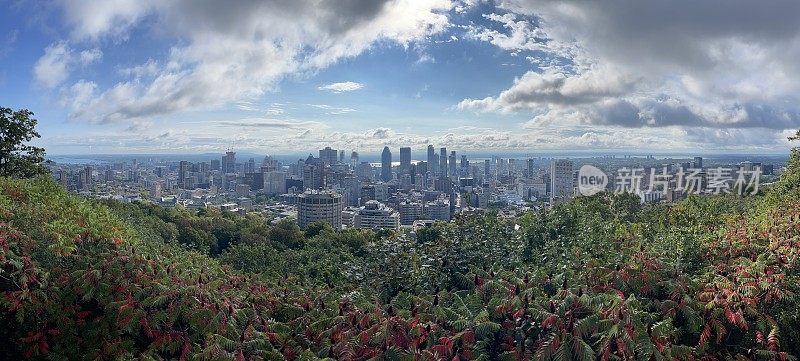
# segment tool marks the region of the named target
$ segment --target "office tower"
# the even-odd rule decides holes
[[[93,168],[89,166],[86,166],[80,175],[80,185],[82,189],[82,190],[87,191],[91,189],[93,185]]]
[[[703,158],[698,156],[699,157],[694,157],[693,168],[702,169],[703,167]]]
[[[526,163],[527,163],[526,171],[526,175],[528,178],[532,178],[534,174],[535,168],[535,163],[534,159],[527,159]]]
[[[236,162],[235,155],[236,153],[232,151],[227,151],[225,156],[223,159],[224,167],[224,172],[227,173],[235,173],[236,171]]]
[[[435,169],[437,168],[438,164],[439,163],[435,161],[435,150],[433,146],[434,145],[428,145],[427,150],[427,161],[428,167],[426,171],[431,174],[435,174],[436,173]]]
[[[279,165],[277,161],[275,159],[268,155],[269,156],[266,156],[262,162],[261,167],[262,172],[274,171],[278,169]]]
[[[455,151],[452,151],[449,157],[448,162],[448,168],[449,174],[451,178],[456,178],[458,177],[457,166],[457,156]]]
[[[559,160],[552,160],[550,169],[551,179],[551,204],[557,199],[561,200],[572,198],[574,190],[573,169],[573,161],[566,159]]]
[[[345,151],[344,150],[340,150],[339,153],[339,161],[340,163],[344,163],[345,153]]]
[[[338,151],[329,147],[326,147],[326,148],[319,150],[319,157],[321,161],[325,164],[329,165],[337,163]]]
[[[444,177],[445,177],[449,174],[447,174],[448,170],[447,165],[447,150],[445,147],[441,147],[443,148],[440,148],[439,161],[439,174]]]
[[[386,146],[383,150],[381,158],[381,179],[385,182],[389,182],[392,178],[392,169],[391,171],[392,163],[392,157],[390,149]]]
[[[466,176],[469,168],[469,162],[466,155],[462,155],[460,164],[461,172],[463,172]]]
[[[308,225],[315,222],[320,221],[330,224],[335,229],[341,229],[343,204],[342,196],[338,193],[325,191],[308,191],[298,196],[298,217],[297,219],[299,227],[304,228]]]
[[[303,168],[303,184],[305,189],[323,189],[325,185],[324,184],[324,177],[322,173],[322,167],[319,165],[311,163],[312,164],[306,163]]]
[[[245,171],[245,173],[255,173],[255,160],[254,158],[250,158],[247,164],[247,168]]]
[[[355,151],[354,150],[351,154],[350,159],[351,167],[356,168],[359,163],[359,154]]]
[[[210,169],[213,171],[219,171],[220,169],[220,164],[221,164],[219,159],[212,159],[210,163]]]
[[[186,180],[188,176],[188,172],[189,164],[187,161],[180,161],[179,165],[178,178],[178,183],[181,188],[185,189],[186,187]]]
[[[384,204],[374,200],[370,200],[358,210],[354,217],[354,228],[379,229],[399,229],[400,223],[400,217],[398,213]]]
[[[400,147],[400,168],[399,173],[404,174],[409,173],[411,169],[411,147]]]
[[[273,195],[282,194],[286,192],[286,185],[287,173],[282,171],[271,171],[263,173],[263,191],[269,195]]]
[[[490,177],[490,160],[488,159],[487,158],[484,162],[484,175],[486,179],[489,179]]]

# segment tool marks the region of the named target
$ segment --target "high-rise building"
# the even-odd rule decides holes
[[[255,173],[255,159],[253,158],[248,159],[247,168],[245,171],[245,173]]]
[[[428,167],[426,171],[431,174],[435,174],[436,173],[435,169],[437,168],[438,164],[434,159],[436,155],[435,150],[433,145],[428,145],[427,150],[427,163]]]
[[[305,189],[323,189],[325,185],[324,182],[324,176],[322,172],[322,167],[317,164],[305,164],[303,168],[303,184]]]
[[[93,168],[87,165],[81,173],[79,179],[82,190],[86,191],[90,190],[93,186]]]
[[[441,149],[440,147],[439,162],[439,174],[443,177],[447,177],[448,173],[447,162],[447,151],[446,147],[442,147]]]
[[[220,160],[218,159],[212,159],[210,163],[210,169],[213,171],[219,171],[220,169]]]
[[[399,229],[400,221],[399,213],[388,207],[384,204],[374,200],[370,200],[361,207],[355,215],[354,220],[354,228],[379,229]]]
[[[263,177],[264,184],[263,187],[263,191],[267,194],[271,195],[282,194],[286,192],[286,185],[287,173],[282,171],[271,171],[263,173]]]
[[[319,157],[321,161],[325,164],[329,165],[337,163],[338,151],[329,147],[325,147],[324,149],[319,150]]]
[[[411,147],[401,147],[399,156],[400,158],[400,167],[399,174],[406,174],[410,172],[411,168]]]
[[[700,169],[704,168],[703,167],[703,158],[698,156],[699,157],[694,157],[693,168]]]
[[[344,150],[340,150],[339,153],[339,161],[340,163],[344,163],[345,153],[345,151]]]
[[[179,163],[178,180],[179,187],[183,189],[186,189],[186,181],[188,176],[189,168],[189,162],[187,161],[180,161]]]
[[[566,159],[562,159],[558,160],[552,160],[550,169],[551,177],[551,205],[557,200],[563,200],[572,198],[574,191],[573,166],[573,161]]]
[[[358,152],[354,151],[351,154],[350,159],[351,167],[354,168],[359,164],[359,156]]]
[[[386,182],[390,181],[392,178],[392,157],[390,149],[386,146],[383,150],[381,158],[381,179]]]
[[[341,229],[342,223],[342,215],[343,205],[342,196],[336,192],[318,191],[308,191],[298,196],[298,216],[297,220],[299,227],[304,228],[308,225],[315,222],[320,221],[328,223],[335,229]]]
[[[484,160],[484,175],[486,179],[489,179],[491,174],[490,172],[490,168],[491,164],[489,159],[485,159],[487,160]]]
[[[236,153],[232,151],[227,151],[225,156],[223,159],[223,163],[225,164],[224,169],[225,167],[224,172],[227,173],[235,173],[236,171],[236,160],[235,155]]]
[[[527,159],[526,164],[527,164],[526,169],[526,175],[528,178],[532,178],[534,174],[535,170],[535,160],[533,159]]]
[[[457,158],[456,151],[452,151],[449,157],[448,162],[448,171],[451,178],[456,178],[458,177],[457,164]]]

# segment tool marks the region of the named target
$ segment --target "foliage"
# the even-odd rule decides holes
[[[9,108],[0,107],[0,177],[8,177],[27,178],[46,173],[46,169],[41,164],[44,160],[44,149],[27,144],[33,139],[40,137],[35,128],[37,120],[33,118],[33,113],[26,109],[14,111]]]

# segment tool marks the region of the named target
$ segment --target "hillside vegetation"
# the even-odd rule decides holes
[[[798,302],[798,252],[800,248],[800,162],[794,153],[786,175],[765,196],[742,198],[732,196],[692,197],[676,205],[640,206],[636,197],[605,194],[579,198],[550,210],[530,213],[509,221],[491,212],[467,215],[422,231],[414,241],[393,233],[356,230],[336,231],[318,224],[303,231],[289,221],[270,226],[257,216],[241,217],[209,210],[198,213],[183,209],[164,209],[151,205],[93,201],[69,194],[49,179],[17,180],[0,178],[0,326],[0,359],[55,359],[306,360],[327,358],[349,360],[527,360],[656,360],[791,359],[800,354],[800,308]]]

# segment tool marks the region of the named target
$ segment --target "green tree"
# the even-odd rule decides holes
[[[41,137],[35,130],[37,120],[32,117],[33,113],[26,109],[15,111],[9,108],[0,107],[0,176],[20,178],[27,178],[46,173],[46,168],[41,164],[44,160],[44,149],[26,144],[33,139]]]

